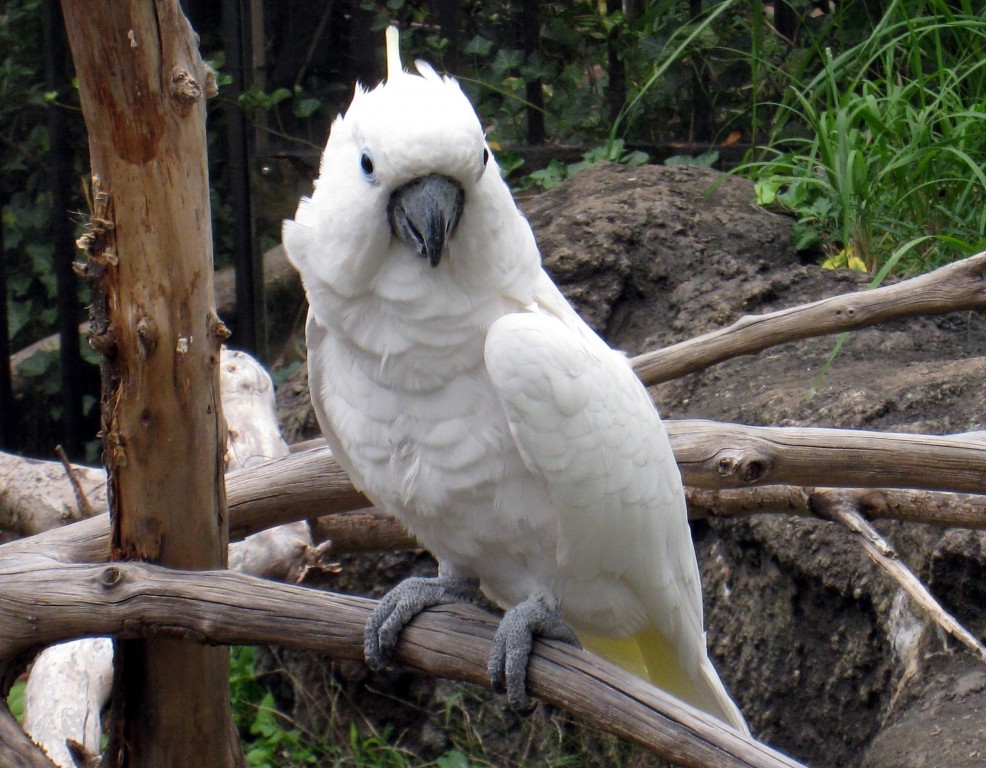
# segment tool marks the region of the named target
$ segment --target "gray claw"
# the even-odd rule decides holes
[[[364,632],[364,652],[367,665],[375,671],[381,671],[392,658],[402,630],[413,618],[427,608],[437,605],[464,602],[470,602],[478,587],[478,580],[440,575],[434,578],[420,577],[408,578],[396,586],[381,599],[367,621]]]
[[[506,612],[495,634],[488,664],[488,672],[493,690],[498,693],[506,693],[509,706],[520,712],[529,712],[536,706],[526,693],[527,666],[535,635],[543,638],[560,640],[580,648],[581,644],[573,630],[555,612],[548,608],[542,596],[535,596],[515,606]]]

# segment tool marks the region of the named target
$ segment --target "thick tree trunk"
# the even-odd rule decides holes
[[[227,518],[222,476],[225,432],[218,395],[219,348],[226,330],[215,314],[212,286],[211,231],[206,155],[205,94],[215,88],[213,76],[198,54],[196,37],[175,0],[96,2],[64,0],[63,7],[90,144],[93,206],[90,232],[79,241],[89,255],[84,270],[94,292],[90,341],[103,355],[102,429],[113,520],[112,556],[182,568],[224,568],[227,544]],[[132,766],[235,766],[241,762],[229,711],[227,651],[222,648],[204,648],[167,639],[125,641],[118,644],[114,696],[115,721],[107,763]]]

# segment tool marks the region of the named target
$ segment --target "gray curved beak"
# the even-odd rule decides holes
[[[439,264],[449,240],[460,218],[464,201],[464,192],[461,185],[453,179],[439,174],[433,174],[410,181],[392,193],[388,204],[388,220],[393,234],[414,250],[421,257],[426,258],[433,268]]]

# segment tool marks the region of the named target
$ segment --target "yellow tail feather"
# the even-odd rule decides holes
[[[706,658],[696,671],[695,678],[689,675],[678,659],[678,655],[673,645],[664,634],[655,629],[649,627],[633,635],[622,638],[614,638],[580,634],[580,639],[587,649],[699,709],[721,720],[744,733],[749,733],[746,723],[738,709],[729,697],[710,662]]]

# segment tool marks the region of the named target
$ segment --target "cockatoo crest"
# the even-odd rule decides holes
[[[416,62],[417,75],[402,69],[397,30],[393,26],[387,30],[388,78],[370,91],[358,85],[348,110],[334,120],[320,166],[320,179],[310,200],[303,200],[294,222],[285,223],[284,239],[287,250],[310,290],[316,285],[330,288],[341,296],[350,297],[363,293],[395,248],[408,247],[437,267],[456,227],[467,217],[462,204],[489,175],[498,178],[478,117],[456,81],[439,75],[425,62]],[[421,194],[431,202],[437,196],[447,203],[448,215],[435,221],[419,222],[408,205],[408,218],[394,196],[407,185],[429,178],[431,187]],[[449,180],[448,184],[435,183],[435,179]]]

